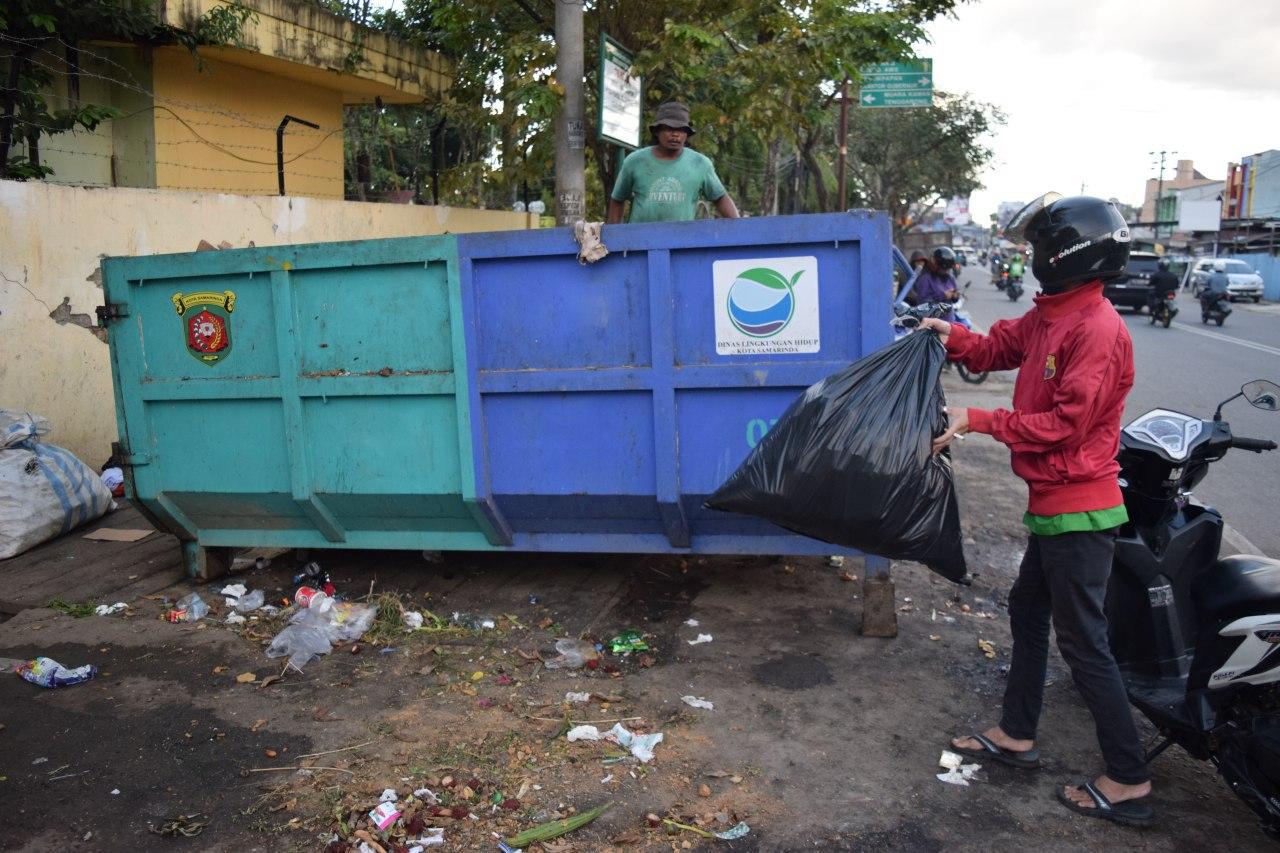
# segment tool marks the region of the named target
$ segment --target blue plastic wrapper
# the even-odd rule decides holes
[[[90,680],[98,674],[98,668],[91,664],[72,669],[67,668],[56,661],[46,657],[38,657],[19,666],[16,671],[24,680],[45,688],[55,688],[74,685]]]
[[[932,454],[932,440],[946,430],[945,397],[939,379],[946,351],[935,333],[915,332],[810,387],[795,400],[732,476],[705,502],[709,508],[756,516],[803,535],[887,558],[918,561],[949,580],[967,584],[958,506],[949,451]]]

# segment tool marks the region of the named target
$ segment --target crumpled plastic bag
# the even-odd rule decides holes
[[[273,639],[266,652],[268,658],[273,659],[288,656],[290,665],[299,670],[314,659],[331,651],[334,644],[357,639],[369,629],[376,615],[375,606],[342,602],[327,610],[299,609],[290,619],[290,623]]]
[[[967,571],[949,451],[934,456],[931,441],[946,429],[945,398],[939,379],[946,351],[934,332],[915,332],[810,387],[792,404],[732,476],[705,502],[709,508],[756,516],[803,535],[888,558],[919,561],[949,580],[964,583]]]

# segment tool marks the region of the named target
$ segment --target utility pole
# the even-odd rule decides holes
[[[1177,154],[1177,151],[1160,150],[1159,152],[1153,151],[1149,152],[1149,156],[1153,156],[1159,155],[1158,167],[1158,186],[1154,204],[1152,220],[1154,224],[1152,229],[1156,239],[1160,238],[1160,200],[1163,194],[1163,174],[1165,166],[1166,155]],[[1153,161],[1153,165],[1158,165]]]
[[[846,176],[846,168],[848,129],[848,78],[846,77],[842,83],[840,101],[839,142],[837,181],[838,210],[842,212],[847,209]]]
[[[555,169],[556,225],[571,225],[585,216],[585,132],[583,94],[584,53],[583,34],[583,0],[555,0],[556,79],[563,88],[561,108],[555,127]]]

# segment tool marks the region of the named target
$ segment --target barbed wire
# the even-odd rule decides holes
[[[50,152],[78,156],[114,159],[118,162],[148,165],[153,164],[207,172],[228,173],[258,176],[275,176],[277,172],[273,163],[270,169],[256,170],[201,166],[195,165],[185,162],[163,160],[157,159],[122,157],[114,153],[93,152],[80,149],[71,149],[40,145],[39,149],[41,153]],[[319,180],[330,181],[335,179],[335,175],[323,175],[294,171],[288,171],[286,176],[297,178],[311,178]]]
[[[240,112],[159,95],[152,90],[138,84],[84,69],[83,67],[76,71],[55,67],[32,57],[28,56],[26,62],[44,69],[50,73],[65,77],[77,76],[100,80],[152,98],[156,105],[171,104],[185,109],[237,119],[240,123],[232,127],[253,127],[259,129],[274,131],[277,125],[263,122]],[[61,62],[65,62],[65,58],[51,51],[42,49],[42,52]],[[0,41],[20,42],[20,40],[0,32]],[[324,131],[299,126],[299,132],[319,133]]]

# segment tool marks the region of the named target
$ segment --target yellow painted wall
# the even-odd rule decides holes
[[[107,345],[74,321],[59,324],[48,316],[67,298],[69,312],[88,324],[104,297],[97,280],[100,257],[193,251],[202,238],[215,245],[225,240],[237,247],[267,245],[525,228],[527,216],[513,212],[351,202],[301,197],[243,196],[142,189],[90,189],[31,182],[0,181],[0,406],[31,410],[49,418],[55,429],[49,441],[67,448],[95,467],[105,461],[117,433]]]
[[[154,51],[156,182],[157,188],[196,189],[252,194],[277,194],[275,130],[286,113],[321,125],[319,132],[292,122],[285,132],[286,188],[287,194],[342,199],[343,187],[342,93],[214,59],[205,58],[199,70],[188,52],[180,48],[162,48]]]

